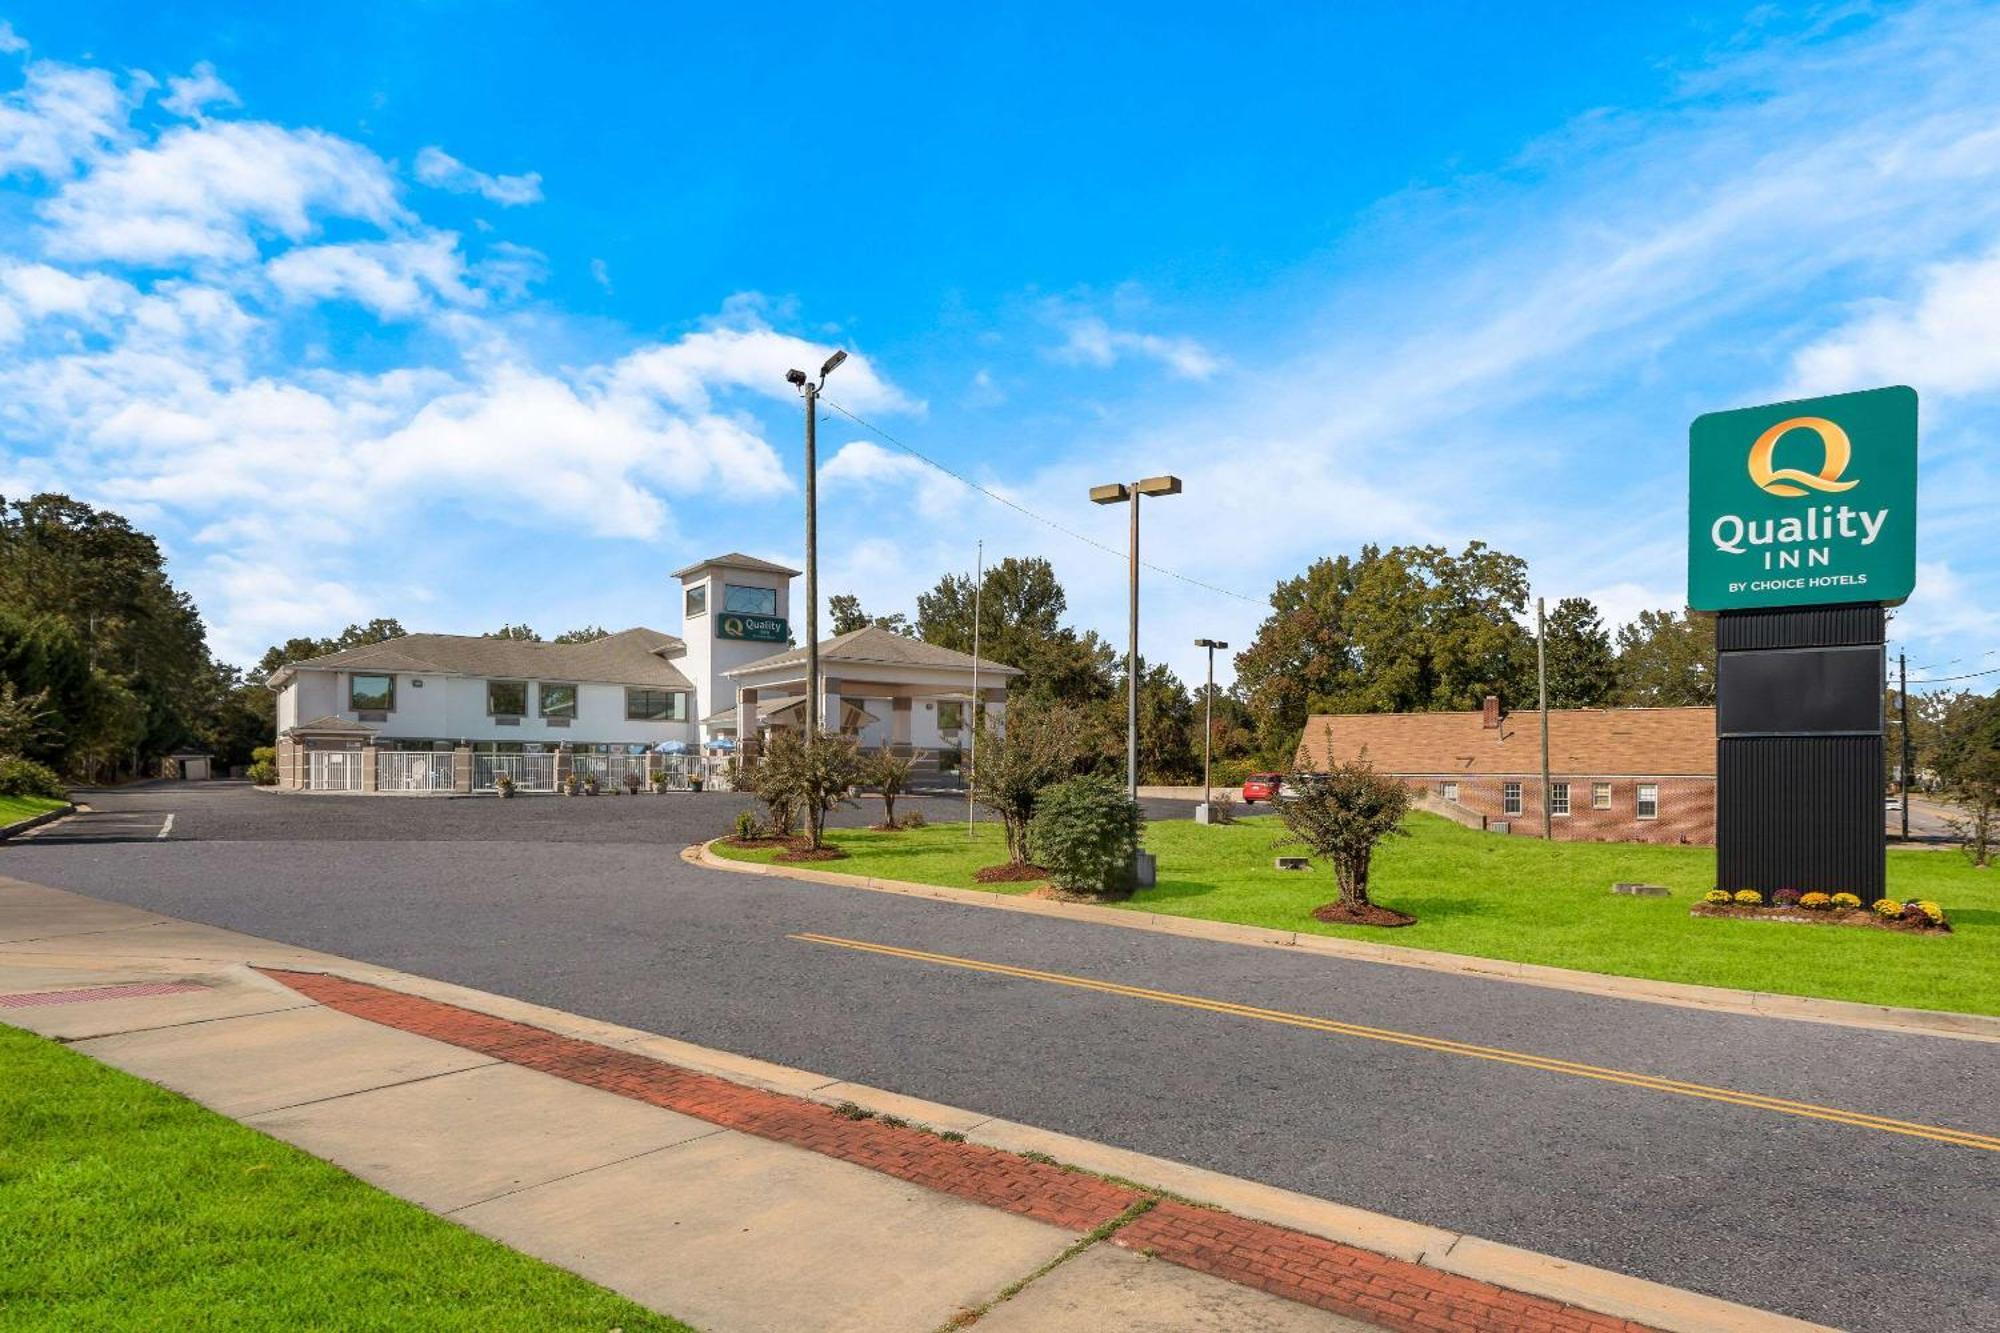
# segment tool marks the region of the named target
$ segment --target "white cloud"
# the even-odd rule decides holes
[[[484,300],[483,293],[466,285],[466,266],[454,233],[440,232],[408,240],[315,246],[287,251],[266,264],[266,273],[274,285],[290,299],[318,302],[334,299],[353,299],[386,319],[405,319],[429,312],[438,300],[454,306],[476,306]]]
[[[10,21],[0,20],[0,53],[11,54],[23,54],[29,49],[29,43],[17,34]]]
[[[128,91],[108,72],[41,61],[28,65],[24,86],[0,98],[0,174],[23,173],[57,180],[69,176],[80,163],[130,141],[129,119],[138,99],[149,85],[141,79]]]
[[[1059,308],[1052,320],[1065,335],[1065,341],[1051,353],[1059,360],[1069,364],[1108,368],[1129,355],[1156,361],[1177,377],[1199,381],[1211,378],[1222,368],[1223,362],[1191,338],[1166,336],[1115,328],[1097,315]]]
[[[540,173],[533,172],[517,175],[491,175],[474,169],[435,146],[427,146],[418,153],[415,163],[415,174],[422,184],[456,193],[475,193],[505,208],[538,202],[543,198]]]
[[[244,261],[256,258],[260,238],[272,235],[295,243],[311,236],[320,218],[335,217],[388,227],[408,217],[397,198],[394,181],[379,158],[352,142],[315,130],[290,130],[262,122],[224,122],[169,129],[153,144],[113,155],[80,179],[65,185],[44,207],[49,252],[62,258],[158,265],[201,260]]]
[[[591,258],[589,268],[592,278],[608,295],[613,289],[608,266],[603,258]]]
[[[212,64],[202,60],[195,65],[189,76],[168,78],[169,95],[162,99],[161,106],[171,114],[200,121],[208,108],[214,106],[241,106],[241,98],[232,87],[219,78]]]
[[[908,506],[932,523],[943,520],[960,510],[972,494],[965,486],[909,455],[893,451],[869,441],[854,441],[839,448],[820,468],[820,482],[829,494],[838,495],[843,489],[871,497],[876,506],[901,509]]]
[[[1843,326],[1798,351],[1793,360],[1793,390],[1801,395],[1906,381],[1920,383],[1924,392],[1958,396],[2000,389],[2000,250],[1978,258],[1932,266],[1921,273],[1919,289],[1910,299],[1872,301]]]
[[[671,344],[657,346],[624,357],[611,371],[619,386],[652,392],[683,408],[705,409],[713,390],[724,387],[746,389],[766,397],[787,401],[796,399],[797,391],[784,378],[793,367],[815,376],[834,348],[774,331],[760,323],[718,328],[692,333]],[[860,411],[921,411],[921,407],[885,380],[866,356],[856,352],[828,379],[825,398]]]

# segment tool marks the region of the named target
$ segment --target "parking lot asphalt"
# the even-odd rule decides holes
[[[724,795],[458,800],[277,796],[235,787],[159,787],[89,798],[120,834],[95,841],[65,825],[0,851],[0,873],[329,951],[1134,1149],[1851,1329],[2000,1328],[1992,1202],[2000,1196],[2000,1152],[1804,1114],[1662,1091],[1642,1080],[1675,1079],[1950,1130],[2000,1130],[2000,1046],[1716,1013],[699,869],[678,859],[680,844],[725,831],[741,799]],[[1624,1071],[1641,1081],[1579,1076],[1350,1032],[1336,1033],[938,962],[921,954],[1108,982]],[[890,946],[897,956],[800,939],[801,935]]]

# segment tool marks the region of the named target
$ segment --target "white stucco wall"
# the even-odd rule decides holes
[[[552,747],[566,740],[572,743],[654,744],[668,740],[695,741],[696,733],[691,704],[689,722],[629,721],[625,715],[625,685],[589,682],[578,683],[577,718],[565,727],[540,717],[536,682],[529,683],[528,712],[514,725],[503,725],[487,713],[486,678],[396,673],[395,707],[385,721],[367,723],[384,739],[408,739],[533,742]],[[279,696],[280,727],[330,716],[361,722],[359,715],[348,707],[347,672],[301,671]],[[289,708],[294,721],[283,721]]]
[[[715,630],[723,612],[726,584],[769,589],[776,593],[776,615],[790,623],[789,576],[716,566],[704,566],[681,579],[682,631],[687,651],[674,662],[696,687],[695,719],[734,705],[735,685],[724,676],[724,672],[788,651],[785,644],[718,639]],[[706,590],[706,612],[694,615],[686,614],[686,591],[697,586]],[[794,638],[802,636],[802,626],[791,625]]]

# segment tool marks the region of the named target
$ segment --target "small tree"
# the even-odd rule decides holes
[[[1096,750],[1094,724],[1085,710],[1061,703],[1022,704],[1009,708],[1004,730],[994,730],[983,712],[976,723],[978,761],[972,782],[973,799],[996,814],[1003,824],[1010,863],[1027,865],[1030,853],[1029,827],[1038,794],[1046,787],[1075,775]]]
[[[1102,775],[1086,775],[1052,785],[1038,795],[1030,825],[1030,840],[1037,863],[1047,868],[1055,886],[1073,892],[1109,895],[1128,893],[1145,817],[1137,803],[1129,799],[1122,784]]]
[[[895,803],[898,797],[906,791],[911,777],[918,764],[926,757],[923,752],[913,751],[906,755],[898,755],[886,746],[865,758],[863,768],[863,782],[877,789],[884,801],[884,827],[896,829]]]
[[[818,851],[822,847],[826,814],[844,802],[863,774],[858,746],[852,737],[824,734],[807,740],[788,730],[775,734],[755,768],[756,795],[772,810],[774,823],[804,816],[808,851]]]
[[[1964,852],[1975,867],[1986,868],[1993,863],[1996,841],[2000,841],[2000,695],[1992,696],[1961,712],[1950,725],[1939,746],[1937,766],[1946,794],[1961,812],[1949,822],[1954,833],[1962,839]]]
[[[1401,781],[1376,773],[1363,757],[1353,762],[1332,762],[1327,772],[1314,775],[1300,783],[1292,799],[1280,803],[1279,812],[1291,836],[1282,845],[1302,845],[1332,863],[1338,884],[1339,904],[1353,914],[1364,914],[1373,907],[1368,890],[1373,849],[1383,838],[1406,835],[1401,825],[1410,801],[1409,791]]]
[[[12,680],[0,681],[0,756],[24,755],[40,742],[49,731],[48,723],[54,716],[46,689],[27,694],[20,693]]]

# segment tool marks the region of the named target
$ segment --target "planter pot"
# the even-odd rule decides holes
[[[500,799],[509,799],[515,796],[515,790],[511,788],[499,788],[496,793]]]

